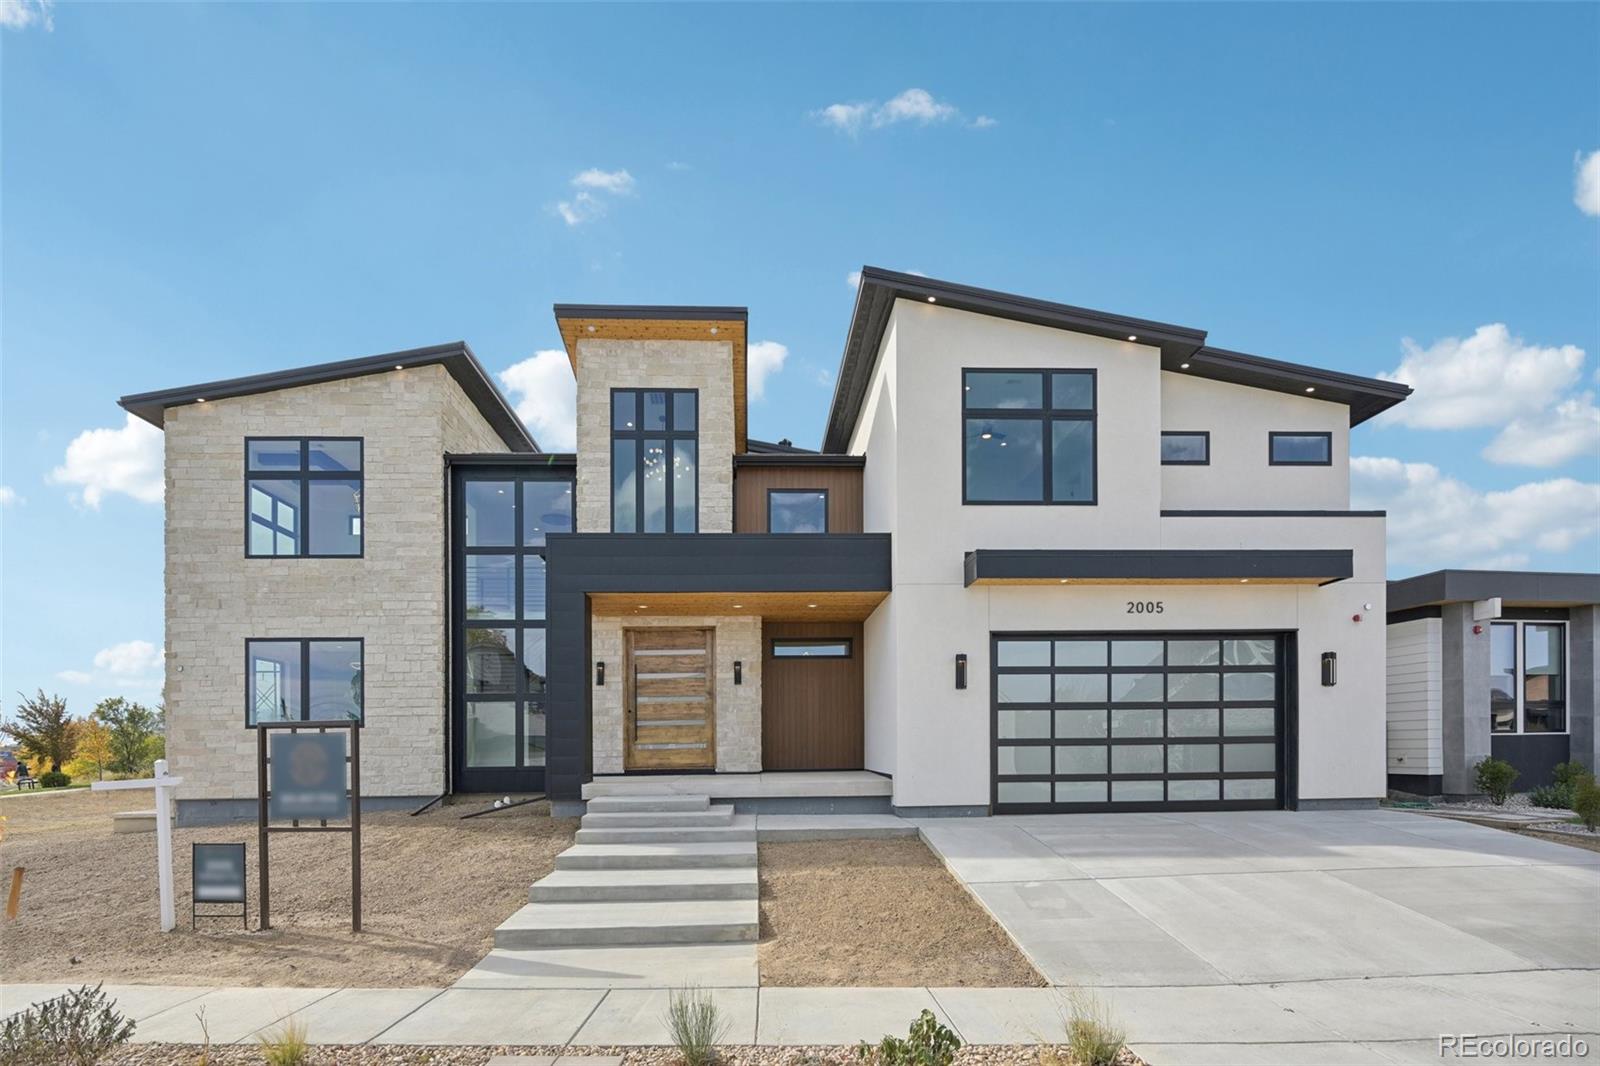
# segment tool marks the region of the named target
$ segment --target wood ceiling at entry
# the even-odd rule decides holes
[[[677,340],[725,342],[731,346],[735,431],[735,454],[747,451],[747,335],[745,322],[738,319],[620,318],[592,317],[558,317],[558,326],[575,376],[578,372],[578,343],[585,339],[634,340]],[[648,388],[650,383],[641,383],[641,387]]]
[[[829,622],[865,620],[888,595],[887,591],[866,592],[780,592],[750,593],[702,592],[668,593],[602,593],[589,596],[594,616],[648,617],[697,616],[753,616],[772,620]]]

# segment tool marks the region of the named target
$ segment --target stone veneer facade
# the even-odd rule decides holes
[[[577,460],[576,531],[582,533],[611,533],[611,390],[616,389],[697,389],[698,393],[699,533],[729,533],[733,528],[732,458],[734,453],[734,392],[732,350],[729,341],[629,340],[590,339],[578,341],[576,428]]]
[[[165,416],[167,753],[174,773],[184,777],[179,804],[197,809],[209,801],[253,800],[256,792],[255,734],[245,726],[245,642],[247,638],[363,637],[365,724],[362,736],[362,784],[365,797],[430,797],[444,791],[448,691],[445,453],[506,452],[507,448],[444,368],[434,365],[168,409]],[[348,559],[247,558],[244,549],[244,438],[317,435],[363,437],[364,555]]]
[[[620,668],[623,661],[623,632],[630,628],[714,628],[716,771],[721,772],[758,772],[761,768],[761,691],[762,627],[760,618],[735,616],[675,616],[650,619],[641,618],[595,617],[592,622],[592,652],[595,660],[609,662]],[[592,689],[593,774],[623,773],[624,686],[619,675],[616,682]],[[733,664],[737,660],[743,662],[742,684],[734,685]]]

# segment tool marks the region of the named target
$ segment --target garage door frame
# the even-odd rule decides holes
[[[990,713],[990,812],[996,814],[1219,811],[1297,809],[1298,717],[1297,636],[1296,632],[1257,628],[1221,630],[1060,630],[998,631],[990,632]],[[1276,718],[1278,795],[1276,799],[1253,800],[1131,801],[1079,803],[1021,803],[1000,801],[999,677],[1004,670],[998,666],[998,646],[1001,641],[1100,638],[1108,640],[1171,640],[1265,638],[1275,638],[1278,677]],[[1049,775],[1009,777],[1012,781],[1040,780]],[[1119,738],[1106,737],[1107,748],[1118,746]],[[1051,740],[1033,745],[1054,747]],[[1171,672],[1173,667],[1163,665],[1161,672]],[[1121,743],[1138,743],[1132,738]],[[1226,773],[1208,776],[1227,777]],[[1008,704],[1006,710],[1018,709]]]

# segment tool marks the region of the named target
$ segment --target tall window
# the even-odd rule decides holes
[[[252,639],[246,641],[247,726],[273,722],[316,721],[364,721],[363,684],[363,642],[358,638],[346,639]]]
[[[363,550],[363,442],[361,438],[248,438],[246,442],[246,555],[253,557],[294,556],[309,557],[359,557]]]
[[[963,502],[971,504],[1011,503],[1088,504],[1096,503],[1096,378],[1093,370],[1054,371],[966,370],[963,375],[964,443]]]
[[[612,391],[612,532],[692,533],[697,531],[698,456],[697,451],[697,392],[693,390],[616,390]]]
[[[1566,658],[1566,626],[1560,622],[1505,621],[1492,623],[1490,629],[1490,698],[1491,730],[1496,733],[1561,733],[1567,731],[1565,688]]]
[[[541,480],[473,474],[462,482],[463,568],[464,764],[467,768],[512,768],[544,766],[546,747],[546,534],[572,532],[573,492],[571,480]]]

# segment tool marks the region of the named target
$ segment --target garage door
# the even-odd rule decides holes
[[[997,634],[992,637],[993,803],[999,812],[1194,809],[1269,809],[1283,806],[1284,639],[1278,634],[1198,633],[1133,634],[1061,633],[1053,634]]]

